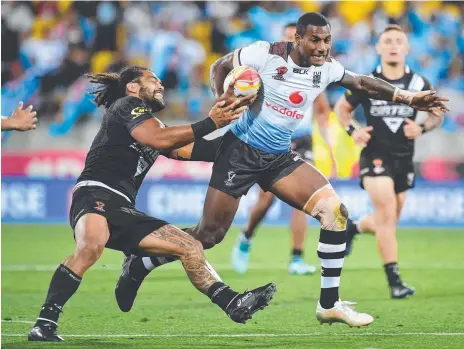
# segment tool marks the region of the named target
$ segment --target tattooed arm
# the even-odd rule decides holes
[[[438,117],[435,111],[440,110],[444,112],[449,109],[441,102],[449,100],[447,98],[443,98],[435,95],[435,91],[422,91],[414,93],[397,88],[385,81],[380,79],[363,75],[358,75],[347,70],[340,83],[344,87],[349,89],[352,91],[358,91],[366,93],[370,98],[380,100],[392,101],[408,105],[415,109],[420,110],[428,111]]]

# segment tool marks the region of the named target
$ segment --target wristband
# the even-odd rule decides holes
[[[409,91],[400,89],[401,88],[396,87],[391,101],[406,104],[410,106],[412,103],[415,93],[413,93]]]
[[[217,129],[217,127],[212,118],[208,117],[198,122],[191,124],[195,139],[201,138],[211,133]]]
[[[352,136],[353,132],[359,128],[356,127],[352,124],[350,124],[350,125],[345,128],[345,129],[349,136]]]
[[[422,133],[423,134],[424,134],[429,131],[427,130],[425,124],[423,123],[419,125],[421,127]]]

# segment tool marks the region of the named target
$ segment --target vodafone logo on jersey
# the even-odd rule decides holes
[[[305,105],[307,101],[307,96],[305,92],[301,91],[295,91],[290,94],[287,102],[289,106],[296,107],[301,107]]]
[[[274,110],[285,116],[289,117],[293,119],[297,119],[298,120],[303,118],[305,114],[298,112],[298,110],[292,110],[285,107],[280,107],[273,105],[268,102],[265,102],[265,106]]]

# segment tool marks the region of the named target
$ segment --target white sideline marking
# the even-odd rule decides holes
[[[35,324],[35,322],[33,321],[17,320],[3,320],[2,318],[1,322],[4,323],[20,323],[31,324]]]
[[[464,332],[421,332],[399,333],[378,333],[374,332],[370,333],[337,333],[339,334],[328,332],[325,333],[321,332],[315,332],[313,333],[253,333],[231,334],[63,334],[62,337],[91,338],[123,338],[146,337],[148,338],[153,337],[159,338],[194,337],[219,337],[219,338],[223,337],[227,338],[232,337],[303,337],[326,336],[355,337],[372,336],[399,336],[397,337],[406,336],[460,336],[464,335]],[[2,337],[24,337],[28,334],[16,334],[2,333]]]
[[[425,264],[401,263],[401,269],[404,270],[412,269],[437,270],[464,270],[464,265],[450,264]],[[2,265],[1,271],[54,271],[58,266],[58,262],[57,264],[35,265],[27,265],[20,264]],[[285,263],[279,264],[255,263],[251,263],[249,269],[250,270],[286,270],[287,266]],[[369,270],[374,269],[376,270],[382,268],[381,264],[349,264],[344,266],[343,270]],[[123,270],[121,264],[107,264],[105,265],[94,265],[90,270],[117,271]],[[212,265],[216,271],[233,271],[233,267],[229,264],[220,263]],[[174,263],[157,268],[157,272],[162,271],[171,271],[181,267],[179,263]],[[319,261],[315,264],[319,266]]]

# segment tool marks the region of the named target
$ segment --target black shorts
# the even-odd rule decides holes
[[[296,152],[301,156],[303,160],[307,161],[313,164],[314,162],[314,155],[312,149],[312,138],[309,134],[309,136],[300,137],[292,141],[292,150]]]
[[[230,131],[224,135],[218,150],[214,164],[213,171],[209,186],[235,197],[239,197],[246,194],[251,187],[257,182],[264,191],[268,191],[274,183],[291,173],[304,162],[299,154],[291,151],[279,154],[272,154],[261,151],[247,144],[242,141]]]
[[[141,240],[152,232],[169,223],[162,220],[149,216],[135,208],[133,204],[120,195],[102,187],[96,186],[85,186],[76,189],[73,195],[69,218],[71,226],[74,230],[79,218],[88,213],[93,213],[101,215],[107,219],[110,235],[106,247],[112,249],[121,251],[127,254],[133,253],[140,254],[138,247]]]
[[[387,176],[393,179],[394,185],[395,193],[400,193],[408,190],[414,187],[415,183],[415,173],[412,158],[394,158],[386,155],[370,153],[363,151],[361,152],[360,163],[360,172],[361,186],[364,190],[363,181],[363,177],[372,177]]]

